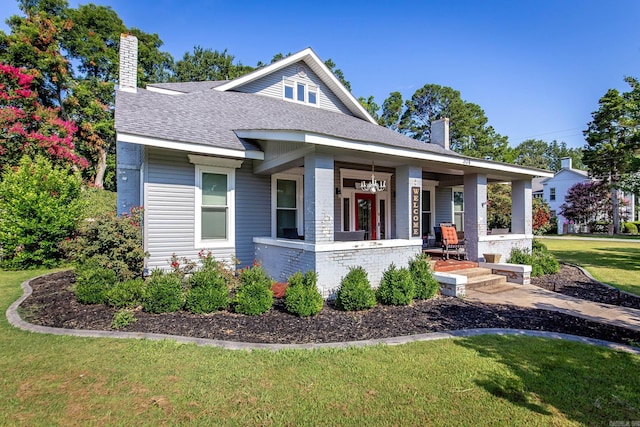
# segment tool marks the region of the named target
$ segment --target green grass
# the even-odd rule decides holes
[[[622,242],[589,240],[543,239],[542,241],[558,260],[575,264],[582,266],[594,277],[598,280],[634,294],[640,295],[640,242]]]
[[[640,356],[569,342],[533,338],[489,336],[358,349],[266,352],[242,352],[170,342],[63,337],[29,333],[10,327],[4,316],[0,316],[0,425],[343,425],[608,425],[610,420],[640,420]],[[19,283],[36,272],[0,272],[0,308],[3,312],[20,294]]]

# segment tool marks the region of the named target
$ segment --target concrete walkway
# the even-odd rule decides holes
[[[554,292],[532,285],[521,285],[509,283],[497,290],[493,289],[467,289],[465,299],[484,303],[506,304],[529,308],[544,309],[563,313],[598,322],[640,331],[640,310],[583,300]]]

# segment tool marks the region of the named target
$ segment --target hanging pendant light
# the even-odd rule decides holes
[[[375,176],[375,165],[376,164],[372,163],[372,173],[370,182],[362,181],[358,184],[355,185],[363,191],[369,192],[373,194],[380,191],[384,191],[386,188],[386,181],[382,180],[383,181],[376,181]]]

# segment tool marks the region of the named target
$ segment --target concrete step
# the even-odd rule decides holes
[[[507,283],[491,285],[487,286],[483,286],[473,289],[473,291],[488,294],[496,294],[502,292],[510,291],[516,288],[516,287],[512,285],[507,282]]]
[[[491,275],[491,269],[478,267],[475,267],[459,269],[452,271],[449,273],[466,276],[467,278],[471,278],[481,276]]]
[[[466,289],[477,289],[481,288],[484,289],[491,286],[504,286],[507,282],[505,276],[493,274],[485,274],[487,275],[476,276],[468,278]]]
[[[469,261],[445,260],[437,260],[435,267],[435,271],[443,272],[447,272],[454,273],[459,270],[474,268],[478,267],[478,263]]]

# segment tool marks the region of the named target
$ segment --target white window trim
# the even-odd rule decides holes
[[[218,248],[235,247],[235,219],[236,215],[235,208],[235,169],[201,165],[195,165],[196,180],[195,191],[195,217],[194,226],[195,230],[194,239],[194,246],[196,249],[209,248]],[[202,223],[202,173],[208,173],[223,174],[227,175],[227,239],[201,239]]]
[[[385,180],[387,183],[387,190],[376,193],[376,235],[380,236],[380,226],[381,220],[384,220],[386,227],[386,239],[391,239],[391,181],[392,173],[379,172],[375,172],[376,180]],[[349,198],[350,219],[349,230],[351,231],[355,230],[355,193],[365,193],[367,192],[355,188],[341,186],[344,178],[369,181],[373,172],[369,171],[346,169],[340,169],[340,179],[339,183],[340,187],[341,198]],[[384,200],[386,205],[385,218],[380,218],[380,200]],[[340,208],[341,222],[344,217],[344,203],[340,202]],[[341,228],[344,229],[344,223]]]
[[[314,83],[310,83],[297,79],[283,76],[282,81],[282,99],[286,101],[301,104],[312,106],[319,107],[320,103],[320,86]],[[298,85],[304,85],[304,100],[298,100]],[[285,95],[285,89],[287,86],[292,87],[293,91],[293,98],[287,98]],[[309,91],[311,87],[316,95],[316,102],[314,103],[309,102]]]
[[[272,238],[277,238],[277,180],[290,180],[296,182],[296,226],[299,235],[304,235],[304,225],[303,208],[304,198],[303,177],[302,175],[288,174],[273,174],[271,182],[271,216],[272,220],[271,229],[271,234]]]
[[[464,187],[453,187],[451,194],[451,209],[452,217],[451,222],[457,225],[456,226],[458,231],[464,231],[465,210],[464,207],[465,202],[464,199]],[[461,192],[463,195],[463,211],[455,211],[455,192]],[[456,212],[462,213],[462,224],[455,223],[455,216]]]
[[[430,229],[433,230],[436,225],[436,216],[435,214],[436,210],[435,199],[436,201],[435,195],[435,191],[440,181],[426,180],[422,180],[422,191],[421,196],[424,191],[430,191],[431,220]],[[421,214],[425,211],[421,210]]]

